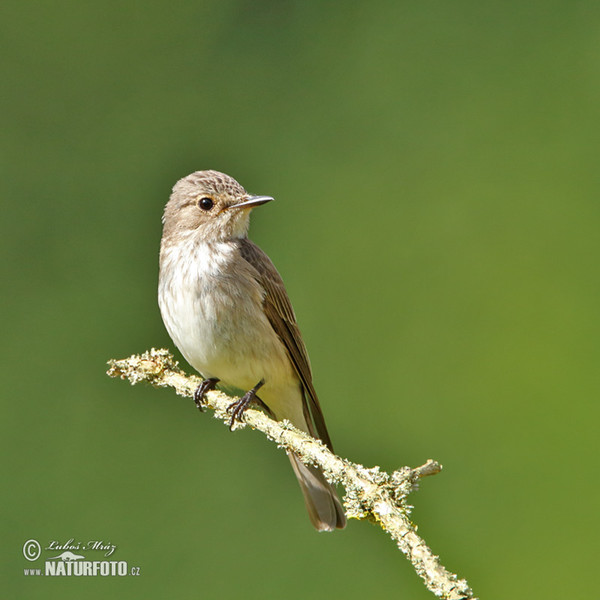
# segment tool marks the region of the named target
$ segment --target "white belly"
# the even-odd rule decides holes
[[[234,270],[233,261],[238,256],[236,246],[223,242],[210,245],[191,240],[163,250],[159,287],[159,303],[164,323],[171,337],[187,361],[205,377],[215,377],[227,384],[246,391],[261,380],[265,380],[265,395],[270,395],[278,389],[287,389],[291,386],[298,387],[298,380],[284,347],[264,314],[262,307],[264,291],[252,277],[239,277],[239,270]]]

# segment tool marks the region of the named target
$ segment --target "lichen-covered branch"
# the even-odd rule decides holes
[[[429,590],[439,597],[449,600],[471,599],[475,596],[466,581],[449,572],[417,533],[409,518],[410,507],[406,501],[407,495],[415,488],[421,478],[439,473],[443,467],[431,459],[418,468],[403,467],[389,474],[376,467],[366,468],[335,455],[320,442],[295,428],[288,421],[278,422],[259,410],[248,409],[244,414],[242,423],[236,423],[235,428],[247,426],[261,431],[280,447],[294,451],[305,463],[317,465],[322,469],[328,480],[342,485],[345,489],[344,505],[348,518],[363,519],[368,518],[378,523],[395,541],[400,549],[410,561]],[[201,381],[199,377],[186,375],[168,351],[153,349],[141,355],[134,355],[126,359],[109,361],[108,375],[128,380],[133,384],[145,381],[157,387],[173,387],[178,395],[191,397]],[[206,404],[215,411],[215,416],[228,424],[230,419],[227,409],[234,399],[219,391],[210,391],[205,396]]]

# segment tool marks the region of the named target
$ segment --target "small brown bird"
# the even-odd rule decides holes
[[[171,337],[185,358],[205,378],[195,395],[199,408],[204,394],[219,382],[248,392],[232,407],[232,424],[252,401],[257,401],[277,420],[287,419],[298,428],[321,440],[332,450],[332,445],[313,383],[308,355],[299,330],[294,312],[281,278],[268,256],[247,237],[251,209],[274,199],[266,196],[250,196],[234,178],[216,171],[198,171],[176,182],[164,212],[160,257],[159,304],[164,323]],[[336,491],[318,468],[304,465],[293,453],[287,453],[300,484],[311,521],[318,531],[328,531],[345,526],[346,519]]]

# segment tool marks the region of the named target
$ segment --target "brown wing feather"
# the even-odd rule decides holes
[[[283,282],[275,267],[269,258],[261,249],[248,239],[241,239],[239,247],[242,257],[256,270],[256,278],[266,292],[264,303],[265,313],[275,331],[284,344],[296,372],[302,384],[304,401],[304,411],[309,426],[312,431],[311,417],[318,436],[329,448],[333,450],[318,398],[312,382],[312,374],[308,355],[297,324],[294,312]]]

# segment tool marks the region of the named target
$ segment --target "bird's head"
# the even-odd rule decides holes
[[[208,170],[194,172],[176,183],[163,215],[164,236],[168,237],[195,232],[200,239],[207,241],[219,241],[245,237],[249,226],[249,216],[252,208],[273,201],[272,197],[250,195],[235,179],[221,172]]]

